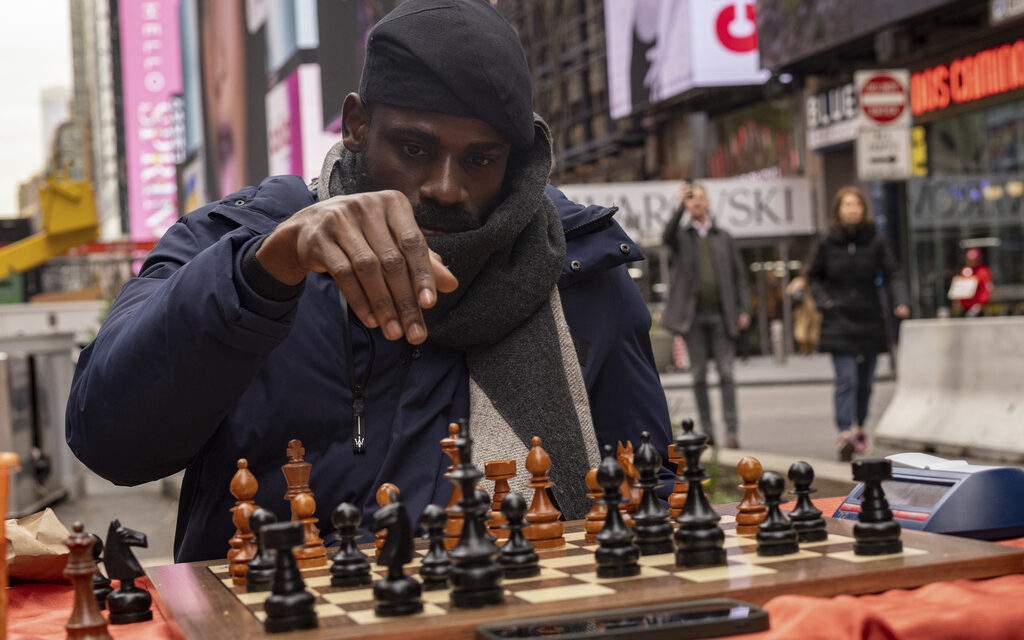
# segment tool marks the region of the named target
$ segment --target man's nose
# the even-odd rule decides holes
[[[468,191],[465,185],[465,178],[456,157],[446,156],[435,162],[426,180],[421,187],[420,192],[422,198],[431,200],[443,206],[460,205],[464,204],[468,198]]]

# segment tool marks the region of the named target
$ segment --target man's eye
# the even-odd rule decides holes
[[[410,156],[417,157],[421,157],[426,155],[426,152],[423,148],[416,144],[408,143],[403,143],[402,148],[405,153]]]
[[[485,156],[474,156],[471,160],[472,164],[477,167],[486,167],[490,165],[494,162],[493,158]]]

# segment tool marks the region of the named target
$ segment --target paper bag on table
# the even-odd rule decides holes
[[[7,520],[5,524],[6,548],[6,559],[10,578],[28,581],[62,583],[67,583],[68,579],[62,574],[68,559],[69,550],[63,543],[69,537],[69,533],[50,508],[44,510],[17,520],[13,519]]]

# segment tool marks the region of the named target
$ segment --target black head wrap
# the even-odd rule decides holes
[[[533,143],[534,129],[530,73],[519,38],[509,23],[486,0],[406,0],[379,22],[369,34],[359,93],[363,101],[482,120],[506,136],[514,147],[525,148]]]

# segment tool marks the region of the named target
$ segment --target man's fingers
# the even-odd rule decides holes
[[[366,215],[362,221],[362,229],[371,248],[380,261],[381,271],[403,332],[412,344],[418,344],[427,338],[427,332],[411,277],[411,261],[403,250],[415,244],[410,238],[416,234],[422,239],[423,234],[417,226],[396,229],[387,224],[391,218],[390,209],[410,206],[407,202],[398,202],[392,198],[384,198],[382,204],[388,209],[388,215]],[[404,240],[402,248],[395,244],[395,234]]]
[[[374,321],[379,324],[386,338],[393,340],[401,338],[404,332],[398,317],[392,297],[383,273],[380,259],[363,235],[363,230],[348,220],[339,220],[329,243],[333,243],[342,252],[350,265],[350,269],[330,273],[343,292],[356,285],[360,287],[366,298]]]
[[[405,197],[399,194],[394,197],[387,208],[387,222],[394,241],[405,259],[407,266],[407,274],[411,281],[410,285],[418,307],[427,309],[436,303],[436,285],[433,266],[430,257],[430,251],[422,232],[417,224],[411,207]]]
[[[455,290],[458,286],[458,280],[444,264],[443,260],[440,255],[431,250],[429,254],[431,267],[436,284],[437,290],[445,293],[449,293]]]

